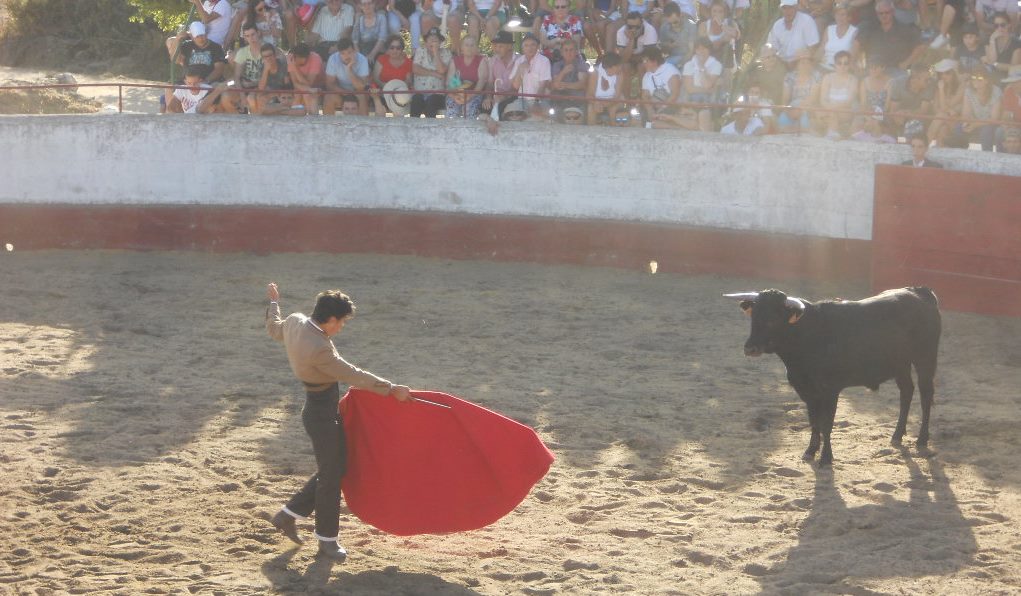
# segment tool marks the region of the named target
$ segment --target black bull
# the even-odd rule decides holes
[[[803,459],[813,460],[821,445],[820,466],[832,463],[830,437],[840,391],[847,387],[862,386],[875,390],[885,381],[895,379],[900,391],[900,413],[891,443],[899,445],[906,430],[907,418],[914,390],[911,372],[912,364],[917,375],[923,418],[916,445],[922,450],[927,446],[941,323],[937,298],[928,287],[911,287],[892,290],[858,301],[833,300],[814,303],[788,296],[778,290],[725,295],[739,300],[742,309],[751,316],[751,332],[744,349],[747,356],[776,353],[786,365],[788,381],[807,406],[812,435]]]

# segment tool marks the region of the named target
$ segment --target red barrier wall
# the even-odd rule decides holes
[[[933,288],[945,308],[988,314],[1021,316],[1021,177],[984,174],[935,169],[880,165],[876,167],[872,252],[872,285],[874,290],[913,285],[925,285]]]
[[[705,273],[776,279],[868,280],[871,249],[867,241],[771,234],[632,222],[452,214],[448,213],[305,208],[177,206],[93,206],[0,204],[0,243],[13,243],[17,249],[100,248],[274,252],[303,252],[406,254],[457,259],[479,259],[644,268],[654,259],[660,272]]]

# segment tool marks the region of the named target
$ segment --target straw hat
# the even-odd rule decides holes
[[[1004,77],[1001,81],[1002,84],[1008,84],[1016,82],[1021,81],[1021,65],[1015,65],[1010,67],[1006,77]]]
[[[408,115],[410,109],[411,93],[397,93],[387,94],[385,93],[383,97],[387,106],[395,117],[402,117]],[[396,78],[385,83],[383,87],[383,92],[408,91],[407,84],[402,80]]]

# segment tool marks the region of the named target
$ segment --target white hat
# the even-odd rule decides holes
[[[938,73],[948,72],[956,68],[958,65],[957,61],[948,58],[944,58],[937,62],[932,68]]]
[[[206,28],[202,21],[193,21],[189,26],[188,31],[191,37],[193,38],[206,35]]]
[[[783,7],[797,7],[798,5],[798,0],[781,0],[780,2],[780,6]]]
[[[1011,66],[1006,77],[1004,77],[1001,81],[1002,84],[1007,84],[1016,82],[1021,81],[1021,65],[1015,65]]]
[[[395,117],[402,117],[408,115],[410,108],[411,94],[406,93],[383,94],[387,106]],[[407,85],[403,80],[397,79],[393,79],[384,83],[383,92],[394,91],[408,91]]]

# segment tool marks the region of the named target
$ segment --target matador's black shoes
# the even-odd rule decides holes
[[[280,531],[292,541],[297,544],[303,544],[303,542],[297,533],[296,525],[294,517],[281,510],[270,519],[272,525]]]

